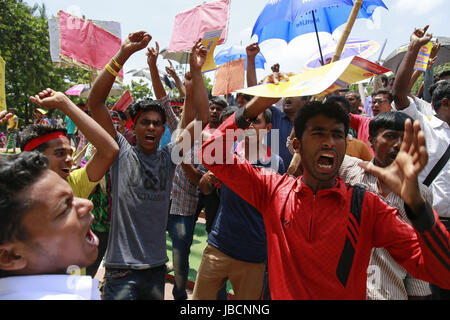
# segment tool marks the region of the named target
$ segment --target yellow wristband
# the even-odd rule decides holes
[[[105,67],[105,69],[109,72],[115,77],[119,76],[118,75],[118,71],[117,73],[108,63]]]
[[[111,58],[111,62],[119,69],[121,69],[124,67],[118,63],[114,58]]]

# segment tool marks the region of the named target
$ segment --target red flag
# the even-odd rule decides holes
[[[229,17],[229,10],[230,0],[219,0],[199,5],[187,11],[185,11],[176,15],[171,39],[168,50],[170,52],[176,52],[186,50],[190,50],[196,41],[203,36],[206,31],[223,30],[218,43],[219,45],[225,42],[227,34],[227,30]]]
[[[60,44],[61,44],[60,53],[61,55],[74,60],[85,65],[93,67],[101,71],[105,66],[121,47],[121,39],[109,32],[89,21],[84,20],[66,13],[63,11],[59,11]],[[121,70],[119,76],[123,77],[123,70]]]
[[[133,101],[133,99],[131,94],[128,89],[117,102],[112,109],[114,111],[125,111],[128,107]]]

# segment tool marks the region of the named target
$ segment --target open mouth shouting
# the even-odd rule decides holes
[[[94,247],[98,247],[99,243],[99,240],[97,236],[93,233],[91,229],[91,226],[93,219],[92,217],[90,224],[89,222],[89,227],[87,232],[85,235],[85,239],[88,244],[89,245]]]
[[[319,172],[326,173],[331,173],[335,171],[336,167],[337,160],[337,156],[335,152],[333,151],[320,151],[318,157],[316,161],[316,168],[317,168]]]
[[[155,143],[156,141],[156,136],[154,135],[148,134],[147,136],[146,134],[144,138],[146,142],[151,143]]]
[[[63,178],[67,178],[70,174],[71,170],[71,168],[67,167],[66,168],[62,168],[61,170],[62,176]]]

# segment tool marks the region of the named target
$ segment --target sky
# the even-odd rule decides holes
[[[169,45],[175,17],[178,13],[192,8],[206,1],[194,0],[79,0],[24,0],[31,6],[37,3],[44,3],[47,9],[47,15],[51,17],[61,10],[80,16],[85,16],[86,19],[116,21],[121,24],[122,34],[124,40],[131,31],[146,30],[153,38],[149,46],[154,46],[156,40],[162,49]],[[349,38],[357,38],[377,41],[382,46],[386,42],[385,48],[382,54],[382,59],[387,57],[391,52],[402,45],[407,44],[414,28],[430,25],[429,31],[435,36],[450,36],[447,20],[448,8],[444,0],[383,0],[389,10],[382,8],[377,8],[373,16],[373,21],[362,19],[356,21]],[[318,51],[315,34],[309,34],[295,39],[288,44],[281,40],[274,39],[265,41],[260,44],[261,51],[267,61],[265,70],[256,70],[259,79],[271,72],[269,67],[276,63],[280,63],[280,71],[300,73],[308,59]],[[257,37],[250,38],[253,26],[268,0],[231,0],[230,17],[227,41],[223,45],[217,46],[215,53],[222,48],[236,44],[245,46],[257,41]],[[126,74],[129,70],[147,67],[145,54],[144,50],[131,57],[124,67],[126,84],[132,80],[139,80]],[[325,43],[333,38],[338,41],[345,26],[340,26],[333,35],[321,35],[321,42]],[[158,61],[158,66],[161,71],[168,65],[168,61],[159,56]],[[368,59],[377,60],[380,55],[379,51]],[[213,71],[206,74],[213,78]]]

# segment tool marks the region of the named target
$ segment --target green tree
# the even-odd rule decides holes
[[[50,55],[47,16],[45,12],[45,5],[32,7],[29,6],[21,0],[1,0],[0,5],[0,54],[6,62],[5,80],[7,106],[15,109],[17,114],[21,120],[21,124],[27,123],[32,117],[33,104],[29,101],[29,96],[49,87],[63,92],[86,74],[85,70],[55,67],[52,63]]]

